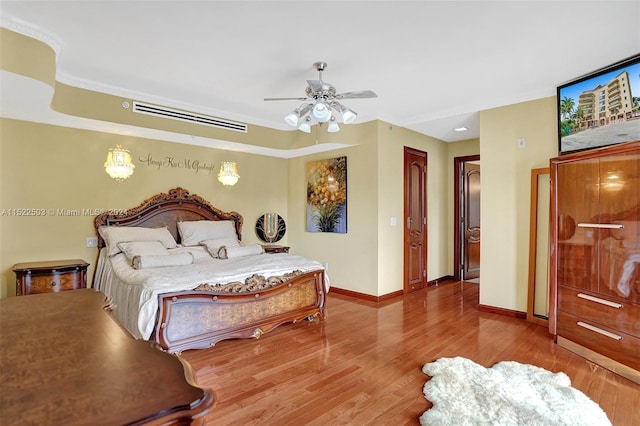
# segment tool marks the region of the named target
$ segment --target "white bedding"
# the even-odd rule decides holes
[[[158,305],[158,295],[162,293],[190,290],[204,283],[212,284],[242,281],[254,274],[259,274],[266,277],[277,276],[296,270],[306,272],[323,268],[322,263],[299,256],[287,253],[261,254],[221,260],[212,258],[204,247],[181,247],[168,250],[172,253],[190,252],[194,258],[194,263],[190,265],[143,269],[133,269],[123,253],[108,258],[105,249],[101,250],[96,269],[94,287],[108,295],[116,306],[114,316],[137,338],[149,339],[153,331]],[[325,288],[329,290],[329,279],[325,273]]]

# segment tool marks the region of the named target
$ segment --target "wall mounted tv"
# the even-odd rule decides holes
[[[557,87],[557,100],[559,151],[562,154],[631,141],[640,140],[640,54],[638,54],[561,85]]]

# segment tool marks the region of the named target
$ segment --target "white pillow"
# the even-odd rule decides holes
[[[164,255],[144,255],[135,257],[134,262],[132,266],[137,269],[178,266],[188,265],[192,263],[194,259],[191,253],[185,253],[181,253]]]
[[[204,246],[212,257],[218,258],[218,253],[221,247],[225,246],[228,247],[239,247],[240,244],[235,237],[231,238],[221,238],[217,239],[207,240],[200,242],[200,245]]]
[[[136,257],[152,255],[169,255],[168,251],[160,241],[137,241],[133,242],[121,242],[117,244],[118,248],[124,253],[131,265],[133,265]]]
[[[181,239],[181,243],[185,246],[197,246],[201,241],[223,238],[232,238],[237,239],[234,221],[229,220],[219,221],[214,221],[203,220],[199,221],[189,221],[177,222],[178,229]]]
[[[227,259],[248,256],[260,254],[264,253],[263,247],[259,244],[253,244],[246,246],[239,246],[235,247],[223,246],[219,249],[218,258],[223,259]]]
[[[118,243],[122,242],[145,241],[159,241],[168,249],[178,247],[174,238],[166,227],[156,228],[133,227],[119,226],[101,226],[98,231],[106,244],[108,256],[112,256],[121,252]]]

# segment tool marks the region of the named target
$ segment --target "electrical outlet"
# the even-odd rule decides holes
[[[518,147],[521,148],[525,148],[526,146],[526,142],[524,138],[520,138],[518,141]]]
[[[86,240],[86,247],[93,248],[97,247],[98,243],[98,238],[96,237],[87,237]]]

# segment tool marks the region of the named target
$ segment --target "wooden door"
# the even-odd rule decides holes
[[[463,228],[463,245],[462,250],[463,256],[463,263],[462,268],[464,280],[480,278],[480,165],[476,163],[465,162],[463,166],[463,216],[462,220]]]
[[[425,287],[427,282],[427,191],[427,153],[410,148],[405,147],[404,152],[404,261],[404,289],[405,293]]]
[[[455,223],[454,230],[454,279],[458,280],[479,278],[480,270],[480,172],[479,168],[480,160],[480,155],[454,157],[454,219]]]

